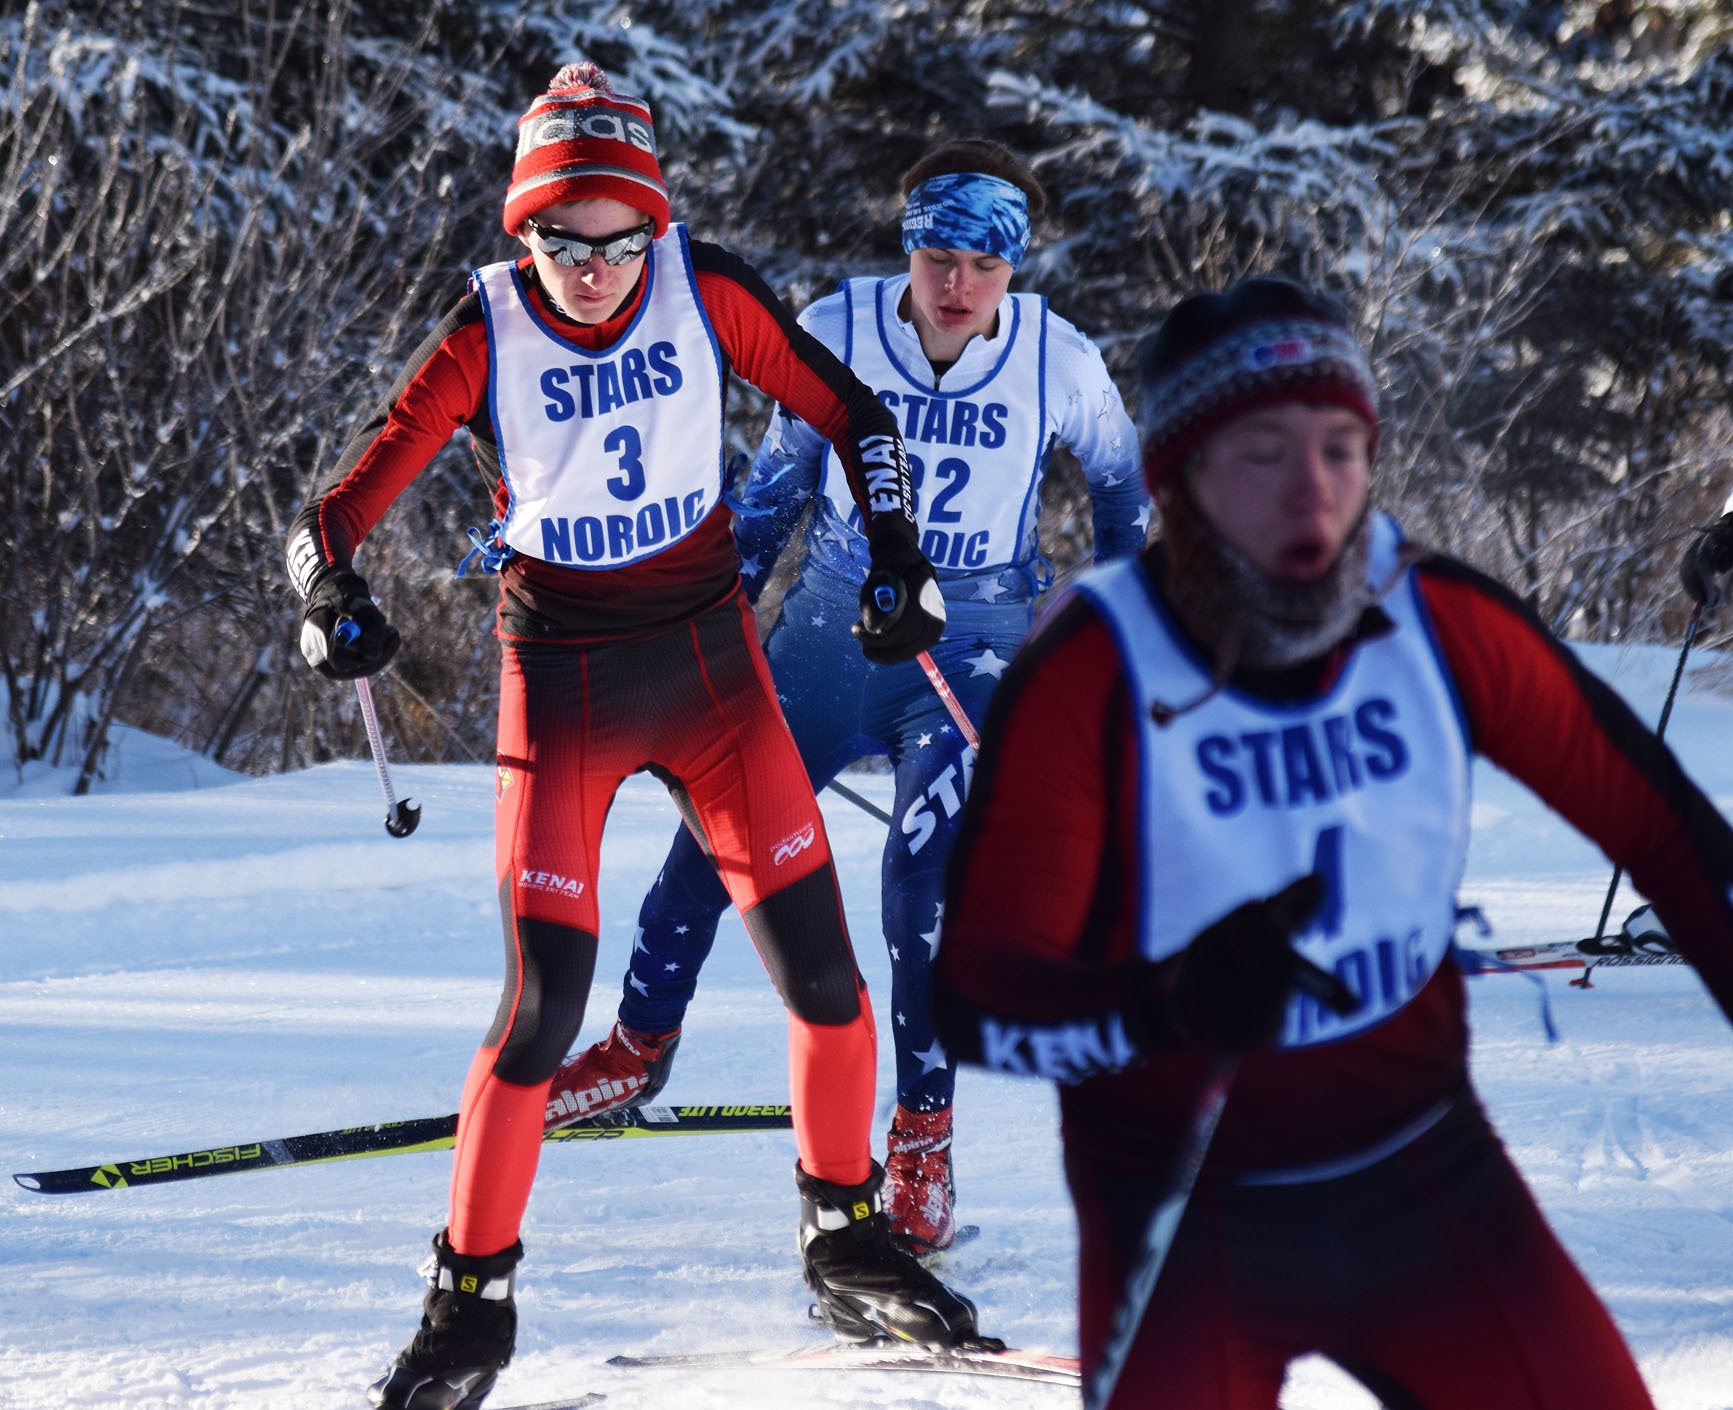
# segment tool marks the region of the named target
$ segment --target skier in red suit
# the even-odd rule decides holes
[[[1080,1225],[1080,1346],[1086,1381],[1100,1393],[1110,1329],[1155,1207],[1171,1187],[1209,1075],[1239,1057],[1224,1109],[1130,1348],[1101,1404],[1193,1410],[1274,1410],[1287,1363],[1313,1351],[1337,1361],[1394,1410],[1646,1410],[1652,1403],[1610,1317],[1547,1226],[1469,1084],[1463,979],[1448,955],[1467,838],[1471,755],[1504,767],[1628,869],[1724,1011],[1733,1011],[1733,833],[1660,741],[1509,592],[1469,567],[1411,544],[1369,501],[1378,429],[1375,384],[1364,353],[1337,307],[1293,283],[1259,278],[1178,304],[1144,350],[1142,431],[1146,477],[1162,509],[1164,534],[1140,559],[1094,573],[1023,650],[995,696],[949,879],[935,999],[943,1042],[955,1057],[1059,1082],[1066,1172]],[[1299,989],[1302,957],[1345,982],[1356,1002],[1338,1015]]]
[[[974,1337],[973,1310],[893,1242],[869,1145],[876,1060],[872,1012],[850,948],[822,818],[776,699],[743,589],[723,495],[725,388],[731,369],[828,436],[866,521],[872,561],[855,634],[871,660],[904,661],[938,640],[945,608],[916,538],[908,465],[893,417],[843,364],[803,330],[746,263],[672,225],[648,107],[583,63],[563,69],[522,118],[503,226],[529,253],[475,271],[467,293],[422,344],[376,417],[344,452],[334,484],[297,515],[287,549],[290,576],[305,602],[300,646],[313,667],[336,679],[368,674],[384,666],[399,642],[352,565],[353,551],[399,493],[460,427],[499,482],[488,560],[501,571],[496,867],[508,962],[502,1003],[470,1069],[461,1104],[449,1217],[438,1236],[421,1329],[368,1395],[388,1410],[448,1410],[479,1405],[514,1349],[519,1229],[537,1163],[549,1082],[580,1028],[598,947],[597,866],[603,819],[623,778],[647,770],[667,784],[726,885],[788,1009],[803,1271],[823,1317],[843,1335],[953,1344]]]

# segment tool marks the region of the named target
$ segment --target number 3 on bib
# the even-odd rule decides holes
[[[610,432],[603,442],[604,448],[618,457],[618,475],[609,478],[606,482],[608,490],[618,499],[629,502],[640,497],[645,489],[645,476],[641,458],[642,454],[641,438],[636,428],[630,425],[621,425]]]

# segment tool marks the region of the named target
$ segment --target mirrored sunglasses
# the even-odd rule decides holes
[[[654,239],[654,224],[652,220],[624,231],[593,237],[581,237],[557,228],[543,225],[532,217],[525,220],[536,248],[563,266],[581,266],[599,253],[605,262],[612,266],[624,264],[642,254]]]

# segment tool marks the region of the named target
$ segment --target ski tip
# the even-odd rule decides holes
[[[924,1263],[932,1263],[979,1237],[981,1232],[980,1225],[966,1224],[957,1227],[950,1242],[941,1247],[926,1247],[902,1235],[896,1235],[897,1239],[911,1254]]]
[[[35,1192],[42,1192],[43,1188],[39,1180],[35,1175],[23,1173],[14,1173],[12,1177],[16,1183],[25,1189]]]

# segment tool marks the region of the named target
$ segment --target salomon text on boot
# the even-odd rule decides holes
[[[544,1125],[550,1131],[579,1120],[622,1108],[638,1106],[652,1099],[667,1082],[681,1030],[659,1035],[640,1035],[617,1021],[608,1037],[562,1065],[551,1082]]]
[[[797,1162],[795,1175],[802,1202],[799,1241],[805,1279],[817,1299],[815,1315],[846,1340],[885,1339],[936,1346],[979,1345],[973,1304],[949,1290],[894,1238],[882,1201],[883,1169],[874,1162],[868,1180],[856,1186],[839,1186],[810,1175]]]
[[[521,1242],[491,1256],[469,1257],[453,1252],[443,1231],[434,1238],[434,1256],[423,1269],[430,1282],[420,1328],[383,1377],[368,1388],[369,1403],[381,1410],[474,1410],[492,1388],[501,1369],[509,1363],[515,1346],[516,1314],[513,1296],[514,1272],[523,1252]]]

